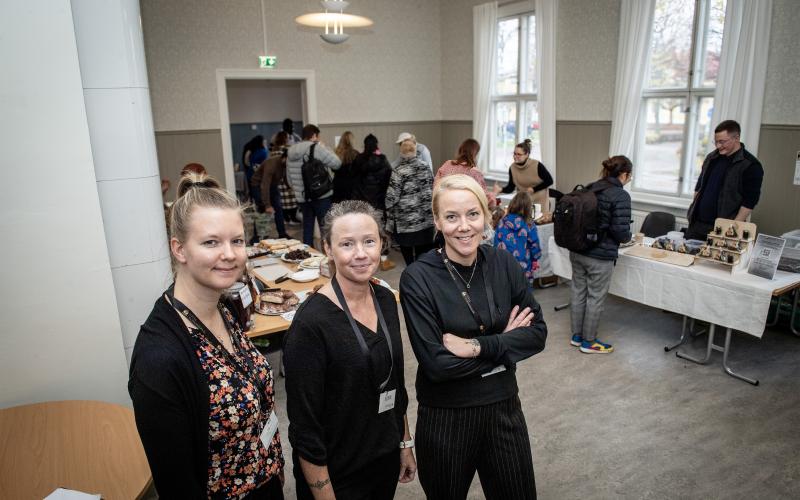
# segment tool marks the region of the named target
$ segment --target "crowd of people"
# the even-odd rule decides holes
[[[266,144],[259,135],[242,154],[256,205],[275,215],[279,236],[290,219],[281,186],[287,185],[303,213],[303,241],[313,243],[315,221],[320,224],[322,247],[335,272],[330,282],[308,297],[295,314],[283,346],[287,402],[286,412],[276,407],[271,366],[238,325],[220,296],[241,277],[247,260],[242,204],[203,172],[186,170],[168,216],[174,282],[159,298],[140,331],[131,359],[129,387],[138,429],[161,498],[283,498],[284,460],[278,418],[287,417],[298,499],[390,499],[398,485],[418,478],[428,499],[465,499],[476,471],[487,499],[536,499],[536,486],[528,428],[518,395],[516,365],[544,350],[548,329],[532,285],[541,249],[531,209],[554,182],[544,165],[532,158],[529,140],[516,146],[507,186],[490,189],[476,166],[480,145],[470,138],[433,175],[429,150],[408,133],[399,135],[400,156],[390,164],[372,133],[364,138],[362,152],[355,150],[353,133],[345,132],[333,152],[320,142],[318,127],[306,124],[299,138],[293,135],[290,122]],[[623,188],[633,177],[633,164],[623,155],[603,160],[600,178],[585,188],[596,194],[600,239],[586,251],[572,251],[571,343],[587,353],[611,353],[613,347],[597,339],[597,326],[620,243],[630,240],[630,196]],[[416,375],[417,425],[413,435],[406,416],[409,400],[404,374],[404,346],[395,294],[372,280],[393,238],[407,263],[399,282],[400,301],[410,346],[418,363]],[[738,130],[723,128],[708,162],[719,170],[732,161],[740,177],[755,177],[761,165],[738,144]],[[699,224],[707,220],[705,196],[728,196],[733,188],[703,167],[695,202]],[[742,213],[753,208],[752,196],[746,192],[737,198],[750,204],[724,208]],[[517,191],[505,210],[498,205],[498,195]],[[327,183],[317,173],[333,171]]]

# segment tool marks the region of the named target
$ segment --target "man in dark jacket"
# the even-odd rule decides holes
[[[694,200],[688,211],[689,228],[686,233],[686,238],[704,240],[712,229],[716,218],[722,218],[745,221],[758,203],[764,174],[762,165],[757,158],[747,151],[740,141],[740,125],[731,119],[720,123],[715,130],[715,144],[717,148],[705,158],[695,189]]]

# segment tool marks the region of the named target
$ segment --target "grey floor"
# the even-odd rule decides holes
[[[800,498],[800,435],[795,427],[800,423],[800,341],[785,325],[769,329],[760,340],[744,334],[734,334],[730,365],[744,374],[761,380],[757,388],[722,373],[720,353],[714,353],[711,364],[702,366],[677,358],[674,353],[664,353],[663,346],[678,340],[682,317],[613,297],[608,298],[600,330],[601,338],[616,345],[612,355],[586,355],[569,345],[569,309],[554,313],[553,306],[568,302],[568,284],[534,292],[544,311],[550,334],[545,351],[518,365],[517,377],[532,444],[538,494],[541,499],[631,498],[636,499],[685,498],[709,499]],[[408,417],[412,430],[416,423],[417,406],[413,384],[417,363],[406,340],[405,370],[410,402]],[[284,417],[280,425],[287,461],[285,494],[294,499],[294,485],[287,432],[288,420]],[[398,487],[397,499],[425,498],[418,481]],[[393,251],[392,258],[399,267],[379,275],[396,287],[403,268],[401,255]],[[706,336],[695,338],[684,350],[699,356],[704,354]],[[278,408],[285,408],[284,379],[275,378]],[[484,498],[476,475],[468,498]]]

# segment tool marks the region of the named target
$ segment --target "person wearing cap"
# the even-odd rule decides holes
[[[407,132],[399,134],[396,144],[400,145],[405,141],[412,141],[416,147],[416,155],[426,164],[433,170],[432,158],[429,149],[423,144],[417,142],[415,136]],[[391,164],[393,169],[399,165],[402,160],[402,156],[400,154]]]

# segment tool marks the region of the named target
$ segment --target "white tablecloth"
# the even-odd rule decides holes
[[[760,338],[763,334],[771,300],[774,291],[800,282],[800,274],[778,271],[774,279],[770,280],[751,275],[743,271],[733,275],[724,267],[714,263],[699,261],[688,268],[627,255],[622,248],[612,278],[610,293],[645,305],[670,311],[747,333]],[[556,245],[552,237],[546,247],[555,274],[571,280],[571,266],[568,251]]]
[[[553,237],[554,231],[552,222],[548,224],[538,225],[536,227],[542,254],[539,260],[539,269],[534,274],[534,278],[540,278],[552,276],[555,274],[552,268],[547,247],[549,240]]]

